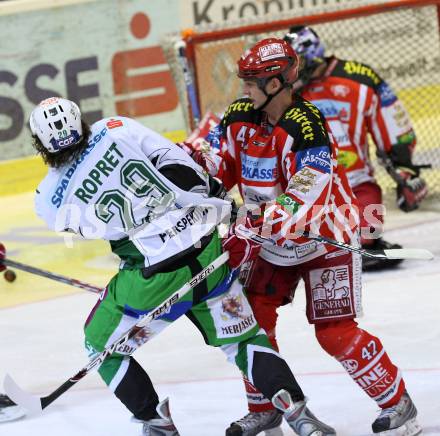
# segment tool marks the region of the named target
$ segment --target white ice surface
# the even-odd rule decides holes
[[[360,319],[360,326],[380,337],[393,361],[402,369],[408,389],[419,410],[419,419],[426,435],[440,435],[440,224],[437,214],[427,214],[416,226],[404,215],[406,221],[395,221],[386,238],[394,242],[404,242],[405,246],[430,249],[437,257],[432,261],[406,261],[398,270],[364,275],[364,317]],[[186,319],[181,319],[136,353],[137,358],[150,374],[161,397],[170,396],[173,416],[182,436],[221,436],[230,422],[246,413],[246,404],[238,370],[227,362],[220,351],[205,346],[199,334]],[[79,370],[87,361],[82,345],[82,323],[95,301],[95,295],[80,293],[72,296],[0,310],[0,336],[1,340],[0,379],[9,372],[24,389],[46,395]],[[322,419],[336,428],[339,436],[357,436],[371,434],[370,426],[377,413],[377,407],[353,382],[337,363],[320,349],[313,335],[313,328],[307,324],[304,312],[305,303],[302,288],[298,288],[294,304],[281,308],[278,329],[278,335],[281,352],[289,363],[309,399],[310,408]],[[130,415],[103,385],[97,374],[90,374],[46,409],[42,415],[0,425],[0,436],[127,436],[139,434],[139,425],[130,422]],[[285,436],[294,433],[283,426]]]

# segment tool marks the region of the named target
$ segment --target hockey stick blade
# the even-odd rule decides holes
[[[131,339],[135,337],[148,323],[160,317],[174,304],[190,291],[204,281],[213,272],[226,262],[229,258],[229,252],[225,251],[207,266],[155,308],[138,319],[137,323],[133,325],[127,330],[116,340],[102,351],[97,353],[89,362],[74,375],[66,380],[65,382],[47,396],[42,397],[38,397],[22,390],[12,378],[7,374],[4,380],[4,388],[10,399],[20,406],[26,409],[32,414],[40,413],[48,406],[93,370],[97,370],[108,356],[118,351],[118,349]]]
[[[18,386],[18,385],[8,373],[4,380],[4,389],[9,398],[13,401],[18,405],[24,408],[31,414],[37,414],[41,413],[43,409],[41,400],[40,398],[25,391]]]
[[[387,249],[383,250],[384,254],[387,259],[404,259],[425,260],[432,260],[435,256],[428,250],[424,249],[406,248],[400,249]]]

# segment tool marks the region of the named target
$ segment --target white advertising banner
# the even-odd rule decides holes
[[[176,87],[160,43],[166,34],[178,32],[182,29],[215,25],[219,27],[230,26],[250,20],[261,20],[304,15],[321,11],[355,7],[382,2],[385,0],[125,0],[19,0],[12,2],[0,2],[0,113],[0,160],[33,154],[27,123],[32,107],[43,99],[56,94],[77,101],[88,122],[116,114],[132,117],[160,132],[183,131],[185,124]],[[350,36],[338,31],[336,39],[329,36],[328,48],[337,50],[342,46],[353,44]],[[421,16],[414,26],[435,27],[428,18]]]
[[[276,16],[301,16],[306,14],[322,12],[323,11],[362,6],[371,4],[384,3],[384,0],[252,0],[181,0],[180,4],[182,24],[183,28],[191,28],[195,26],[208,26],[216,24],[231,26],[244,20],[265,19],[269,19]]]
[[[13,11],[11,3],[15,2],[0,3],[0,114],[0,160],[32,154],[27,123],[32,107],[43,99],[56,94],[77,101],[88,121],[93,122],[102,117],[117,114],[133,117],[161,132],[182,129],[184,124],[174,83],[159,43],[160,38],[166,33],[179,30],[178,0],[132,0],[124,2],[113,0],[83,2],[61,1],[29,2],[29,7],[20,9],[23,2],[16,1],[17,9]]]

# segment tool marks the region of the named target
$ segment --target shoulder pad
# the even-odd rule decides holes
[[[353,80],[373,88],[377,88],[383,81],[379,75],[369,66],[359,62],[354,61],[340,60],[335,68],[332,73],[332,76],[337,76],[342,77]]]
[[[295,96],[295,102],[293,106],[286,111],[279,123],[280,126],[290,135],[294,137],[301,135],[304,140],[313,142],[314,141],[327,136],[324,117],[317,107],[312,103],[298,96]]]
[[[233,102],[226,110],[223,117],[222,125],[226,126],[235,121],[250,121],[254,120],[257,115],[258,111],[255,110],[253,105],[249,98],[242,98]]]

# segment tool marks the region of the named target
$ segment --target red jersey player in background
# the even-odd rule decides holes
[[[333,56],[324,58],[324,45],[314,30],[305,26],[296,26],[291,28],[284,38],[294,49],[300,57],[303,64],[294,89],[318,107],[326,118],[339,145],[338,160],[345,167],[350,184],[357,198],[360,209],[361,227],[366,230],[361,233],[361,240],[363,248],[372,249],[401,248],[399,244],[391,244],[377,237],[377,233],[382,233],[383,215],[379,213],[374,213],[376,225],[368,221],[369,214],[363,213],[368,205],[382,205],[382,191],[375,179],[369,153],[368,137],[372,139],[377,149],[377,155],[385,164],[388,171],[397,183],[397,204],[404,212],[414,211],[428,192],[425,181],[419,177],[420,167],[412,163],[412,156],[416,142],[416,136],[405,108],[385,81],[370,67],[359,62],[339,59]],[[396,266],[402,260],[389,260],[383,261],[368,257],[363,263],[363,269],[367,271]]]
[[[383,409],[373,424],[373,432],[388,435],[390,430],[399,428],[399,434],[416,435],[421,431],[416,419],[417,411],[407,392],[400,371],[391,361],[378,338],[359,328],[355,319],[361,312],[361,260],[359,255],[306,239],[302,230],[353,244],[357,244],[359,227],[355,199],[342,166],[336,162],[337,147],[328,131],[325,119],[317,107],[292,92],[292,84],[298,79],[298,57],[290,45],[281,39],[270,38],[259,42],[244,54],[238,62],[239,76],[243,81],[245,97],[233,102],[226,111],[218,129],[221,136],[221,152],[212,156],[201,152],[187,143],[185,149],[213,175],[221,179],[228,190],[237,184],[247,208],[257,207],[260,215],[256,222],[271,223],[270,234],[265,233],[276,245],[263,244],[258,259],[251,264],[243,278],[248,297],[258,322],[266,331],[273,344],[277,347],[275,330],[277,318],[277,308],[291,301],[301,278],[305,283],[307,319],[314,326],[318,342],[325,351],[338,360],[361,389]],[[281,416],[264,396],[245,380],[250,413],[233,423],[226,431],[227,436],[250,436],[281,425]],[[372,371],[377,375],[375,384],[369,376]]]

